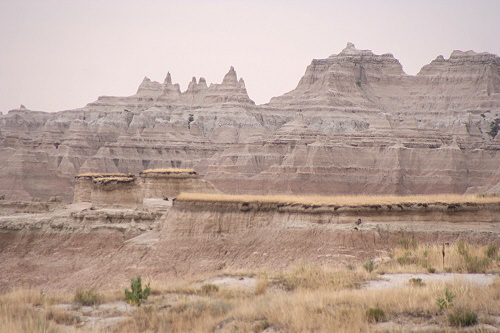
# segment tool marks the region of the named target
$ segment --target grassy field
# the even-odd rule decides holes
[[[370,280],[383,278],[382,272],[389,268],[376,264],[372,271],[366,265],[350,266],[340,270],[324,266],[320,267],[302,263],[285,271],[271,275],[265,272],[218,272],[216,276],[231,276],[235,281],[253,278],[255,282],[250,288],[222,287],[211,283],[213,276],[207,275],[191,282],[151,281],[152,289],[150,298],[140,307],[129,305],[124,301],[123,288],[111,291],[79,290],[72,294],[46,294],[38,290],[17,290],[0,296],[0,333],[21,332],[55,333],[60,332],[111,332],[118,333],[153,332],[368,332],[376,331],[403,332],[415,327],[434,332],[461,332],[457,324],[472,325],[472,332],[488,332],[486,324],[500,328],[500,277],[498,273],[498,248],[456,243],[449,247],[449,271],[462,272],[467,266],[467,257],[487,258],[490,265],[497,268],[497,276],[489,286],[478,286],[459,279],[448,282],[423,282],[408,280],[404,286],[385,289],[364,289],[363,285]],[[391,255],[393,262],[401,267],[400,271],[413,271],[412,266],[397,260],[401,256],[414,256],[427,258],[430,265],[439,266],[438,248],[424,246],[403,240]],[[106,326],[93,326],[89,324],[96,321],[106,322]]]
[[[253,195],[206,194],[198,193],[181,193],[176,200],[216,201],[231,202],[249,202],[272,203],[295,204],[316,205],[325,206],[329,205],[334,206],[351,206],[374,205],[420,204],[431,204],[436,203],[453,204],[476,203],[500,203],[500,196],[453,195],[455,194],[449,194],[412,196],[313,196],[272,195],[265,196]]]

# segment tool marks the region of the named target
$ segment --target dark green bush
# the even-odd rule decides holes
[[[495,259],[496,256],[498,251],[498,247],[496,245],[492,244],[489,244],[485,252],[486,256],[491,259]]]
[[[475,313],[470,310],[466,309],[456,309],[448,315],[448,320],[450,325],[452,326],[459,327],[463,327],[472,326],[477,324],[477,317],[476,313]]]
[[[127,301],[131,304],[135,304],[135,305],[139,306],[146,301],[151,291],[151,288],[149,284],[143,290],[142,285],[142,281],[140,276],[131,279],[131,290],[125,288],[125,297]]]
[[[373,271],[375,268],[375,263],[373,259],[370,259],[370,260],[364,263],[363,267],[369,272],[373,272]]]
[[[386,318],[385,311],[379,308],[369,308],[366,312],[366,316],[369,322],[382,322],[386,321]]]

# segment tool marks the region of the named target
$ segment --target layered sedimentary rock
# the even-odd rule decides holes
[[[145,198],[161,198],[163,199],[174,198],[182,192],[210,193],[220,193],[210,182],[200,178],[196,171],[192,169],[149,169],[140,173],[140,183],[144,199]]]
[[[237,193],[384,193],[407,194],[449,192],[457,193],[494,191],[499,182],[500,142],[497,125],[500,121],[500,58],[495,54],[454,51],[449,59],[439,56],[414,76],[405,74],[399,61],[390,54],[377,55],[368,50],[358,50],[350,42],[344,50],[325,59],[312,60],[296,89],[257,107],[246,93],[245,84],[231,67],[221,84],[207,84],[206,80],[193,78],[187,90],[182,92],[169,73],[162,84],[145,78],[134,95],[127,97],[102,97],[82,108],[54,113],[30,111],[23,107],[0,116],[0,193],[11,199],[48,198],[56,194],[70,201],[74,174],[91,172],[132,173],[136,175],[146,168],[194,168],[224,192]]]
[[[92,181],[91,201],[93,206],[102,207],[110,206],[125,207],[133,207],[141,205],[143,201],[142,191],[135,177],[111,176],[102,176],[93,178]]]

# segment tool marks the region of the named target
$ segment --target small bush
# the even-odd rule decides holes
[[[465,259],[466,269],[468,273],[482,273],[486,272],[487,268],[488,268],[490,263],[490,259],[489,258],[485,258],[481,259],[476,256],[474,257],[466,256]]]
[[[489,244],[485,252],[486,256],[491,259],[495,259],[496,255],[497,257],[498,247],[496,245],[492,244]]]
[[[428,267],[427,269],[428,273],[431,273],[432,274],[436,272],[436,269],[433,267]]]
[[[131,290],[125,288],[125,297],[127,301],[131,304],[135,304],[135,305],[139,306],[146,301],[150,293],[151,289],[149,283],[143,290],[142,285],[142,281],[140,276],[131,279]]]
[[[370,260],[364,263],[363,267],[364,267],[366,271],[371,272],[373,272],[375,268],[375,263],[373,259],[370,259]]]
[[[262,332],[271,326],[268,320],[263,320],[258,322],[253,326],[252,332],[253,331],[254,333],[258,333]]]
[[[440,309],[441,310],[446,309],[452,306],[453,298],[454,300],[455,296],[452,292],[447,289],[445,289],[445,297],[436,299],[436,302]]]
[[[93,289],[85,290],[80,289],[76,291],[74,301],[84,306],[93,306],[98,305],[102,303],[102,297],[97,291]]]
[[[409,284],[413,286],[420,287],[426,286],[425,285],[425,284],[421,278],[412,278],[409,280]]]
[[[466,257],[469,255],[469,251],[468,244],[462,241],[458,241],[456,245],[457,246],[457,250],[460,255]]]
[[[369,308],[366,312],[366,316],[369,322],[382,322],[386,321],[386,318],[385,311],[379,308]]]
[[[418,242],[413,238],[403,238],[399,240],[399,243],[405,250],[416,249],[418,245]]]
[[[477,324],[477,317],[476,313],[472,312],[471,310],[463,309],[456,309],[448,315],[448,320],[450,325],[456,327],[463,327],[472,326]]]
[[[208,284],[203,284],[201,287],[201,293],[205,295],[210,295],[218,292],[220,287],[214,284],[206,283]]]

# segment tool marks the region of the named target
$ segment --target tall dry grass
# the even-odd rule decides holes
[[[360,268],[356,270],[336,271],[326,267],[311,266],[303,263],[286,272],[276,275],[262,273],[257,275],[262,285],[257,284],[255,292],[222,288],[217,292],[206,294],[202,293],[199,281],[188,290],[159,290],[142,307],[117,315],[129,317],[127,321],[110,328],[107,332],[125,333],[152,332],[261,332],[269,327],[275,332],[370,332],[376,328],[366,315],[368,309],[376,308],[384,311],[389,322],[410,323],[414,326],[431,323],[438,325],[445,331],[455,331],[447,322],[448,310],[441,310],[435,300],[442,297],[446,288],[455,295],[451,309],[464,308],[478,314],[481,322],[487,322],[489,317],[500,316],[500,277],[496,278],[491,286],[478,286],[459,280],[450,283],[438,282],[429,282],[419,286],[409,283],[403,287],[376,290],[359,288],[361,282],[376,277]],[[90,331],[74,324],[67,314],[60,313],[48,303],[67,302],[70,296],[56,298],[44,296],[34,291],[18,291],[0,296],[0,332],[58,332],[56,321],[65,324],[64,331],[85,332]],[[294,288],[284,288],[290,285]]]
[[[181,193],[176,200],[212,201],[235,202],[248,202],[271,203],[319,205],[324,206],[328,205],[339,206],[385,205],[410,204],[432,204],[436,203],[453,204],[476,203],[496,203],[500,202],[500,196],[484,197],[473,195],[463,195],[447,194],[431,195],[409,196],[368,196],[364,195],[356,196],[304,196],[282,195],[240,195],[218,194],[186,193]]]
[[[432,244],[421,244],[413,243],[405,239],[401,239],[400,245],[392,250],[391,254],[392,260],[383,264],[379,265],[379,271],[390,273],[417,272],[425,273],[442,272],[473,273],[500,273],[500,252],[497,245],[492,244],[488,245],[476,245],[461,241],[453,243],[445,243],[440,245]],[[444,252],[444,261],[443,258],[443,250]]]
[[[151,173],[196,173],[196,171],[194,169],[190,168],[159,168],[155,169],[147,169],[142,171],[142,173],[146,174]]]

